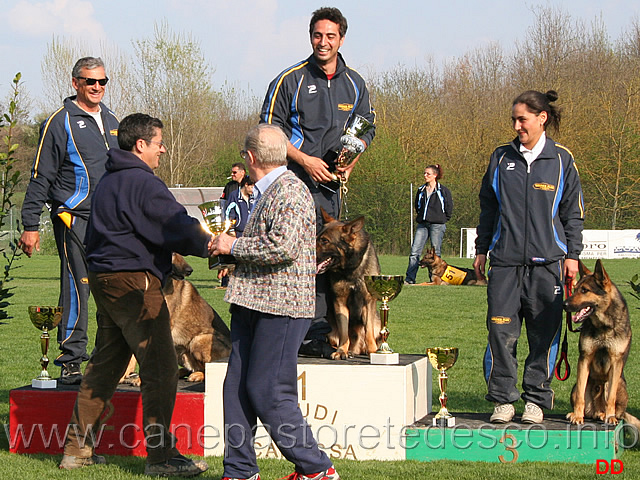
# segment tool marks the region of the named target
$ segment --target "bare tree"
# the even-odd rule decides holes
[[[137,90],[141,96],[141,105],[143,110],[162,119],[165,126],[164,139],[168,152],[166,159],[159,169],[158,174],[171,186],[178,184],[188,185],[196,168],[208,161],[212,150],[216,116],[222,111],[223,104],[220,94],[214,91],[210,83],[211,70],[203,56],[199,45],[189,34],[177,34],[171,31],[165,21],[155,25],[153,38],[133,41],[137,60],[136,77],[139,81]]]

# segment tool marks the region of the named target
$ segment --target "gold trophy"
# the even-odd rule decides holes
[[[41,373],[37,378],[32,380],[32,387],[44,389],[56,388],[58,382],[51,377],[47,370],[49,362],[47,355],[50,337],[48,331],[57,327],[62,319],[63,308],[58,306],[29,306],[28,310],[31,321],[35,327],[42,331],[40,339],[42,355],[40,362],[42,369]]]
[[[382,342],[377,352],[370,354],[370,364],[376,364],[391,365],[399,363],[399,354],[393,352],[387,342],[389,334],[388,325],[388,313],[389,309],[388,302],[394,299],[400,292],[403,286],[404,276],[398,275],[369,275],[365,277],[365,284],[370,294],[377,300],[381,300],[382,304],[380,308],[380,313],[382,328],[380,333]]]
[[[445,372],[455,364],[458,356],[458,348],[427,348],[426,352],[429,360],[432,366],[439,371],[439,386],[441,393],[439,397],[441,407],[439,411],[434,417],[433,422],[433,426],[450,427],[455,426],[455,417],[450,414],[446,407],[447,401],[447,395],[446,393],[448,374]]]
[[[224,219],[222,208],[220,200],[208,201],[197,206],[202,213],[206,226],[205,230],[215,236],[225,233],[231,232],[236,220]],[[217,255],[208,258],[209,269],[218,269],[227,268],[236,263],[232,255]]]

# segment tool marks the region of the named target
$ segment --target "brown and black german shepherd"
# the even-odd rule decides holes
[[[567,312],[577,312],[572,318],[572,322],[577,325],[582,324],[579,339],[579,356],[576,382],[571,395],[571,403],[573,410],[566,416],[572,424],[583,424],[585,417],[603,421],[609,424],[617,424],[620,418],[640,428],[640,420],[626,412],[628,397],[623,371],[630,349],[632,335],[627,304],[617,287],[610,279],[599,258],[592,274],[580,261],[579,266],[580,279],[570,297],[565,300],[564,307]]]
[[[381,323],[376,306],[376,300],[368,291],[365,284],[364,275],[380,275],[380,266],[376,252],[368,234],[364,229],[364,216],[351,221],[343,222],[335,219],[322,210],[324,226],[317,236],[317,251],[318,273],[327,272],[331,289],[334,310],[329,315],[329,320],[332,330],[328,337],[329,343],[338,349],[332,355],[332,359],[345,359],[349,356],[372,353],[379,348]]]
[[[170,315],[171,325],[171,331],[179,363],[182,367],[179,372],[180,378],[187,377],[188,382],[199,382],[204,380],[204,371],[206,363],[229,356],[231,348],[230,333],[229,329],[219,315],[202,297],[192,283],[184,278],[194,272],[192,268],[181,255],[174,253],[172,259],[172,272],[163,290]],[[133,357],[121,382],[139,385],[139,377],[131,375],[135,368],[135,357]]]
[[[478,278],[474,269],[455,267],[450,265],[435,253],[434,247],[427,251],[419,263],[419,267],[428,268],[432,278],[432,282],[425,283],[425,285],[439,285],[443,284],[456,285],[487,285],[487,279],[483,276]]]

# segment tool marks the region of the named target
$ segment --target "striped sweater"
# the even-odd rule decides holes
[[[296,318],[313,318],[315,309],[315,280],[316,264],[315,225],[315,209],[309,189],[290,171],[286,171],[275,180],[260,197],[250,217],[243,234],[235,243],[233,252],[238,264],[232,274],[224,300],[228,302],[265,313]]]

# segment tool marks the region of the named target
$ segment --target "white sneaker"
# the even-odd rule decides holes
[[[510,403],[500,404],[496,402],[493,413],[490,418],[490,423],[501,423],[499,424],[507,423],[511,421],[515,414],[515,410],[514,406]]]
[[[543,410],[537,405],[531,402],[526,402],[524,411],[521,419],[522,423],[531,424],[539,424],[543,422],[544,417]]]

